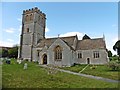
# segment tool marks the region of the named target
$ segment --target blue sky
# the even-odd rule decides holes
[[[114,44],[117,40],[118,36],[118,3],[116,2],[95,2],[88,2],[82,3],[84,2],[74,3],[59,3],[55,3],[38,2],[18,2],[2,2],[2,39],[0,39],[0,45],[3,46],[11,46],[17,44],[19,44],[20,35],[21,31],[21,18],[23,10],[30,9],[34,7],[38,7],[40,10],[46,14],[46,19],[47,17],[46,24],[46,37],[56,37],[59,33],[61,37],[62,36],[72,36],[77,34],[79,38],[80,40],[84,34],[86,34],[92,38],[99,38],[103,37],[103,33],[104,33],[107,47],[110,51],[111,49],[114,54],[116,53],[114,52],[113,52],[112,48]]]

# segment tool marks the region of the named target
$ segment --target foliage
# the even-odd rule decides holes
[[[66,73],[62,72],[58,72],[57,74],[52,77],[54,79],[51,79],[51,76],[47,74],[46,68],[45,68],[38,66],[38,64],[31,62],[27,62],[28,64],[28,69],[26,70],[23,69],[24,62],[21,63],[23,64],[17,64],[15,59],[14,61],[13,59],[13,62],[16,62],[9,65],[5,64],[2,65],[2,87],[5,88],[29,88],[27,89],[32,88],[117,88],[118,86],[119,85],[115,83],[111,83],[99,80],[92,79],[79,76]]]
[[[48,74],[48,75],[52,75],[56,74],[58,70],[57,71],[58,67],[59,66],[55,66],[50,64],[48,65],[46,66],[48,66],[46,70],[47,70]]]
[[[109,49],[108,53],[108,57],[112,57],[112,53]]]
[[[7,57],[8,55],[8,50],[4,48],[3,47],[0,51],[0,57]]]
[[[82,40],[89,39],[91,38],[85,34],[82,39]]]
[[[96,69],[98,67],[94,65],[89,68],[93,69]]]
[[[106,78],[118,80],[119,79],[118,72],[119,71],[111,71],[107,65],[95,65],[96,68],[91,70],[91,67],[94,65],[90,65],[81,73],[91,75],[98,76]],[[86,65],[82,64],[78,64],[80,65],[76,65],[71,67],[64,67],[61,69],[69,70],[70,71],[77,72],[77,73],[83,69]],[[120,72],[120,69],[119,70]]]
[[[118,40],[113,47],[113,51],[114,49],[116,51],[117,49],[117,54],[118,54],[120,58],[120,40]]]
[[[18,46],[16,45],[13,47],[2,47],[0,50],[0,57],[6,58],[5,57],[13,58],[17,58],[18,52]]]
[[[108,67],[112,70],[114,71],[119,70],[120,66],[120,64],[119,63],[115,61],[112,61],[108,63]]]
[[[113,55],[115,56],[109,57],[110,61],[118,61],[118,57],[119,58],[117,55]]]
[[[14,47],[8,50],[9,59],[10,58],[17,58],[18,56],[18,46],[14,46]]]

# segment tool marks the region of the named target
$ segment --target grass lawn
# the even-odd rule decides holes
[[[2,65],[0,65],[0,90],[2,86]]]
[[[89,65],[82,73],[91,75],[98,76],[111,79],[118,80],[120,79],[119,75],[118,74],[120,71],[120,70],[118,71],[113,71],[109,69],[106,65],[95,65],[98,66],[94,69],[89,68],[93,66],[91,65]],[[80,64],[70,67],[65,67],[61,69],[69,70],[74,72],[78,72],[82,70],[86,65],[81,65]]]
[[[118,84],[116,83],[111,83],[98,80],[87,78],[79,76],[66,73],[62,72],[59,72],[54,75],[49,75],[48,76],[47,71],[46,69],[36,65],[38,65],[38,64],[31,62],[27,62],[28,64],[28,68],[27,70],[23,70],[23,64],[18,65],[18,64],[15,63],[17,62],[12,61],[12,64],[8,65],[9,64],[3,64],[2,67],[2,87],[5,88],[117,88],[118,86]]]

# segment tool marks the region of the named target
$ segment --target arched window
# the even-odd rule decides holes
[[[58,61],[62,60],[62,48],[60,46],[56,46],[58,47],[55,47],[55,56],[54,56],[56,61]]]

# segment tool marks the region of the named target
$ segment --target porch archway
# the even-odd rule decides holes
[[[42,58],[43,60],[43,64],[47,64],[47,55],[45,54],[44,53]]]

